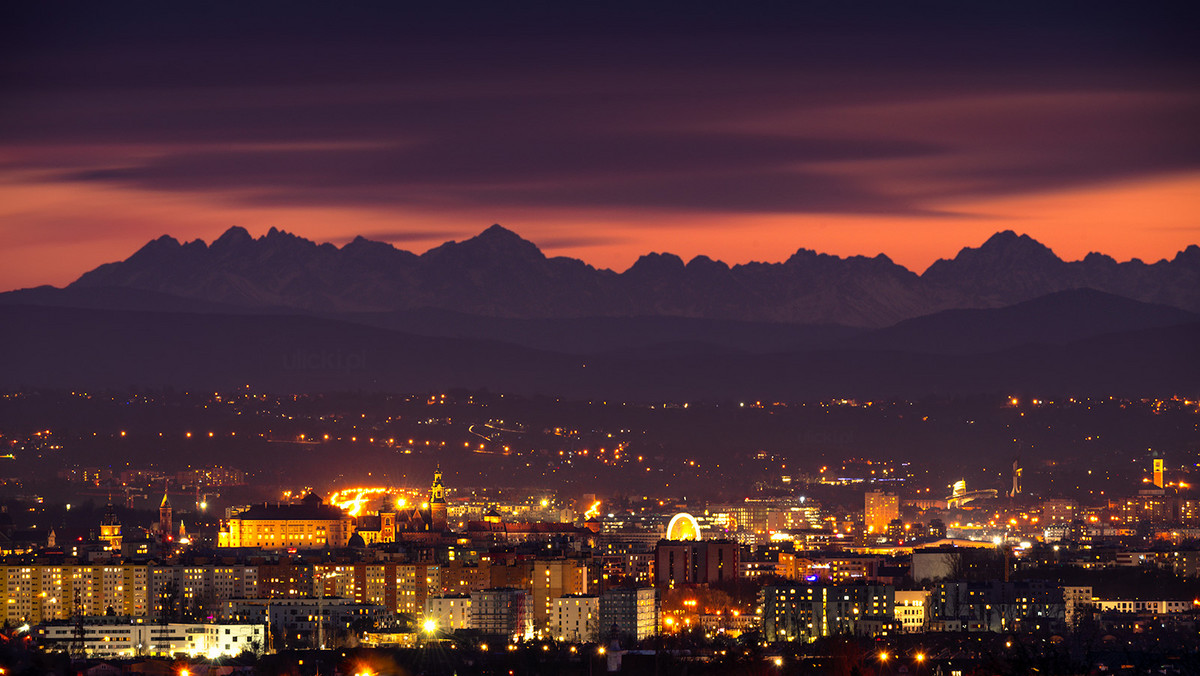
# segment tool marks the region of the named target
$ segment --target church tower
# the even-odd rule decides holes
[[[430,526],[430,531],[444,531],[447,527],[447,507],[445,497],[445,490],[439,464],[435,471],[429,499],[431,521]]]
[[[164,488],[164,494],[160,506],[160,511],[159,532],[164,540],[173,536],[172,519],[172,509],[167,492],[167,486],[165,483]]]
[[[380,531],[379,542],[390,543],[396,541],[396,518],[397,512],[394,504],[386,494],[378,511],[378,516],[380,520]]]
[[[100,525],[100,539],[106,542],[106,549],[109,551],[120,553],[122,544],[121,525],[115,513],[115,508],[110,499]]]

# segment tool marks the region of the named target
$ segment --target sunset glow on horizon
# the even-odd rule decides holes
[[[516,13],[497,8],[463,16],[437,9],[277,13],[249,9],[234,22],[217,9],[162,8],[150,13],[91,7],[71,17],[30,7],[6,29],[6,91],[0,130],[0,290],[69,283],[98,264],[122,260],[159,235],[211,241],[236,224],[258,237],[273,227],[319,242],[345,243],[359,235],[420,253],[449,240],[465,240],[496,222],[538,245],[547,255],[572,257],[620,272],[651,251],[739,263],[784,261],[800,247],[843,257],[884,255],[916,272],[1006,229],[1031,236],[1069,261],[1097,251],[1121,261],[1168,259],[1200,239],[1196,197],[1200,192],[1200,95],[1195,91],[1196,48],[1168,9],[1094,6],[1086,14],[1048,9],[943,10],[799,8],[778,13],[681,16],[650,8]]]
[[[130,194],[135,191],[51,185],[0,186],[0,219],[9,224],[26,220],[28,228],[5,236],[8,244],[0,253],[0,291],[46,285],[65,286],[98,265],[127,258],[149,241],[165,234],[184,242],[199,239],[210,243],[235,224],[259,238],[274,227],[319,243],[330,242],[340,246],[359,235],[420,254],[447,241],[472,238],[495,221],[536,244],[548,256],[572,256],[598,268],[624,271],[642,255],[653,252],[677,254],[685,261],[701,255],[733,265],[750,262],[782,262],[801,248],[841,257],[885,255],[918,274],[939,258],[951,258],[964,247],[977,247],[993,234],[1007,229],[1030,236],[1070,262],[1096,251],[1123,262],[1137,257],[1147,263],[1170,258],[1200,239],[1200,229],[1194,217],[1194,196],[1200,193],[1200,174],[1188,174],[1126,184],[953,205],[965,214],[936,219],[842,215],[754,215],[670,214],[661,216],[630,214],[564,215],[528,214],[526,219],[489,219],[486,214],[426,215],[414,217],[367,209],[335,208],[241,208],[203,200],[194,195]],[[69,239],[43,239],[52,221],[57,232],[71,232]],[[602,237],[570,239],[574,233],[604,232]],[[411,222],[411,231],[399,226]]]

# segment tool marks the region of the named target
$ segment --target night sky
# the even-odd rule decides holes
[[[877,3],[679,4],[670,9],[608,3],[492,4],[260,4],[102,3],[6,3],[0,10],[0,289],[62,283],[103,262],[122,259],[159,234],[210,240],[235,223],[258,235],[273,227],[339,245],[360,234],[418,252],[500,222],[546,250],[621,271],[649,250],[708,256],[732,262],[783,260],[800,247],[842,255],[884,253],[916,271],[1006,228],[1031,235],[1070,260],[1092,251],[1157,261],[1200,239],[1200,22],[1186,3]]]

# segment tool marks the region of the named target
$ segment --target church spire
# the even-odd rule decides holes
[[[440,532],[446,530],[447,524],[447,506],[445,498],[445,488],[443,484],[440,463],[435,470],[429,499],[431,523],[430,530]]]
[[[159,533],[164,540],[168,540],[173,537],[172,518],[173,511],[167,493],[169,484],[169,480],[164,481],[164,493],[163,498],[160,504],[160,510]]]
[[[432,504],[440,502],[443,503],[445,502],[444,486],[442,478],[442,474],[439,463],[435,470],[434,477],[430,492],[430,503]]]

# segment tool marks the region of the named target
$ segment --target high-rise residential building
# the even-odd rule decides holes
[[[424,620],[431,620],[436,632],[447,633],[462,629],[471,629],[471,598],[469,594],[446,594],[448,595],[431,596],[426,598]]]
[[[577,642],[593,642],[599,640],[600,616],[600,600],[598,596],[585,594],[570,594],[554,599],[554,608],[550,618],[549,631],[552,638],[562,641]]]
[[[601,595],[599,601],[599,640],[605,641],[613,631],[623,640],[639,641],[657,633],[659,620],[659,607],[657,590],[651,587],[607,589]]]
[[[553,559],[534,561],[531,580],[534,622],[536,631],[547,630],[555,610],[555,599],[567,595],[583,594],[587,592],[587,567],[584,561],[579,559]]]
[[[186,617],[207,617],[217,614],[229,599],[258,598],[258,567],[251,565],[220,565],[208,564],[191,566],[177,565],[153,565],[149,567],[147,578],[147,592],[150,614],[157,619],[176,620]]]
[[[265,599],[306,598],[315,595],[313,566],[289,561],[284,561],[276,564],[263,564],[258,567],[260,593],[259,596]]]
[[[438,594],[442,589],[441,578],[441,570],[438,565],[422,563],[415,564],[403,564],[396,567],[396,581],[397,612],[418,615],[424,610],[426,599],[431,596]]]
[[[894,610],[894,587],[887,585],[854,584],[848,585],[787,585],[766,587],[760,593],[763,629],[768,641],[812,641],[821,637],[841,634],[864,635],[885,634],[896,626]]]
[[[534,633],[530,594],[527,590],[511,588],[493,588],[471,593],[471,627],[485,635],[501,636],[508,640],[533,639]]]
[[[869,491],[865,493],[864,522],[865,532],[869,535],[879,536],[885,533],[890,522],[899,518],[899,499],[896,494],[879,491]]]
[[[930,628],[935,631],[988,631],[997,632],[1058,630],[1065,624],[1066,607],[1063,588],[1054,583],[1034,580],[1018,582],[1005,582],[995,579],[977,582],[938,582],[932,590],[930,601]]]
[[[13,625],[30,624],[72,617],[78,613],[87,616],[113,614],[140,617],[146,616],[148,611],[148,566],[128,564],[118,565],[65,565],[19,564],[15,565],[0,565],[0,588],[7,601],[4,605],[4,620]]]

